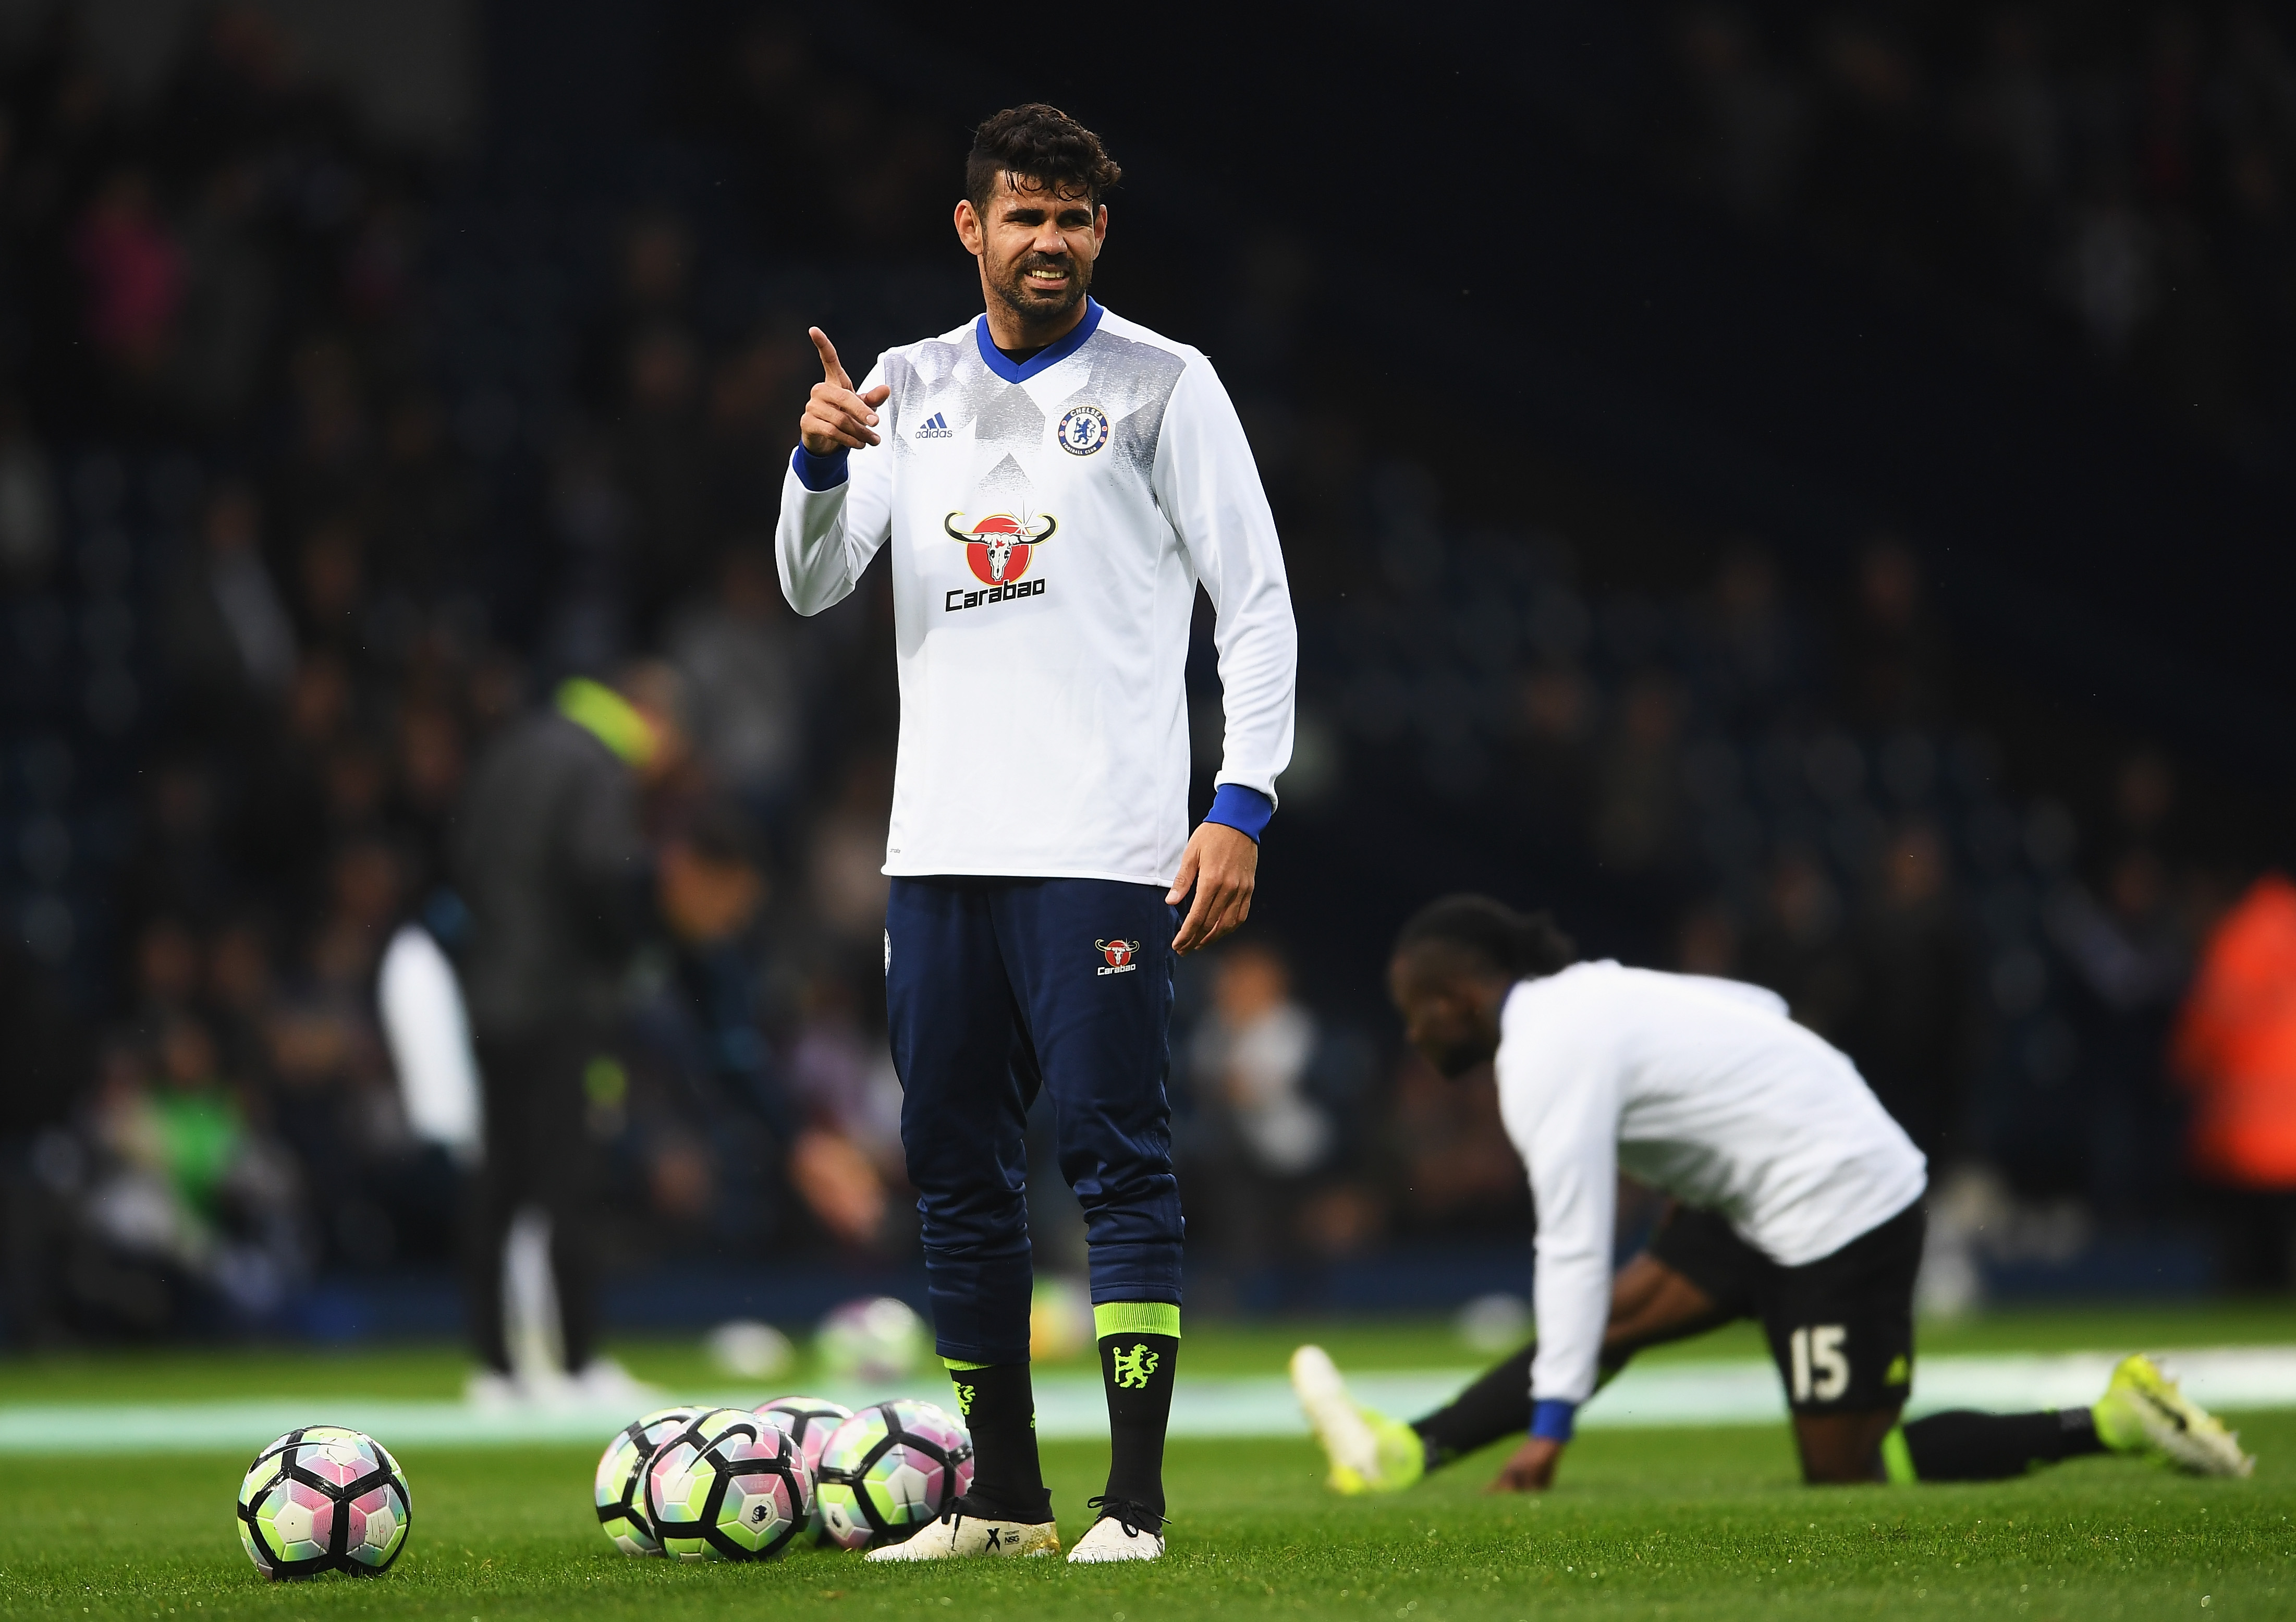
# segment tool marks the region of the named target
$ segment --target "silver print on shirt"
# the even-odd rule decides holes
[[[901,455],[961,456],[971,463],[972,509],[991,509],[978,520],[961,510],[943,519],[944,533],[964,547],[965,564],[980,586],[945,590],[943,611],[954,612],[1043,595],[1048,583],[1036,569],[1036,548],[1056,533],[1055,518],[1029,511],[1037,483],[1027,469],[1055,444],[1069,455],[1106,461],[1119,479],[1148,487],[1166,408],[1185,366],[1181,356],[1101,330],[1051,373],[1064,381],[1081,366],[1082,378],[1050,409],[1039,406],[1027,386],[1000,378],[982,363],[974,340],[929,342],[892,361],[885,374],[896,418],[923,422],[912,436],[892,435],[890,443]],[[951,440],[947,448],[917,442]]]

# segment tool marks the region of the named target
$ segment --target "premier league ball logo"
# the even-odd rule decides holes
[[[1052,537],[1056,528],[1056,520],[1047,514],[1034,521],[1008,513],[995,513],[981,520],[968,531],[957,527],[964,514],[950,512],[944,519],[944,528],[949,537],[965,545],[968,564],[974,576],[985,586],[1004,586],[1020,580],[1027,572],[1035,547]]]

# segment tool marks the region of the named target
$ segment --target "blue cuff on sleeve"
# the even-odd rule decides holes
[[[847,481],[849,449],[841,446],[828,456],[816,456],[800,444],[793,452],[791,467],[807,490],[819,493]]]
[[[1557,1399],[1541,1399],[1534,1403],[1529,1434],[1532,1438],[1566,1443],[1572,1438],[1575,1405],[1568,1401]]]
[[[1258,843],[1275,808],[1268,796],[1258,791],[1233,782],[1221,785],[1216,791],[1214,801],[1204,820],[1236,828]]]

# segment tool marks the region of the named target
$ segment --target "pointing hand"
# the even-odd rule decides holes
[[[814,327],[808,332],[819,354],[824,370],[824,381],[814,386],[800,422],[800,438],[808,453],[824,457],[840,449],[857,449],[880,443],[880,436],[873,430],[879,420],[875,409],[889,397],[890,389],[882,384],[864,395],[857,392],[833,347],[821,329]]]

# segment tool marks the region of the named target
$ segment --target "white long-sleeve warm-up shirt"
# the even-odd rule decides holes
[[[1610,1302],[1617,1174],[1621,1170],[1691,1205],[1719,1213],[1745,1241],[1783,1266],[1798,1266],[1831,1254],[1907,1208],[1926,1188],[1925,1160],[1842,1053],[1788,1018],[1784,1003],[1770,992],[1735,982],[1633,969],[1603,960],[1516,985],[1504,1004],[1496,1067],[1503,1122],[1529,1171],[1538,1222],[1534,1290],[1538,1343],[1531,1373],[1534,1400],[1581,1403],[1594,1391]]]
[[[882,355],[861,387],[891,390],[878,412],[881,443],[836,461],[798,453],[785,479],[775,545],[782,585],[793,608],[810,616],[844,598],[890,538],[902,716],[885,872],[898,876],[957,874],[1095,878],[1168,885],[1186,844],[1190,745],[1184,677],[1194,594],[1201,582],[1213,605],[1226,734],[1215,814],[1258,833],[1292,746],[1297,639],[1277,533],[1239,418],[1205,356],[1094,304],[1069,336],[1022,364],[995,348],[985,320]],[[1242,790],[1267,797],[1254,821],[1217,809]]]

